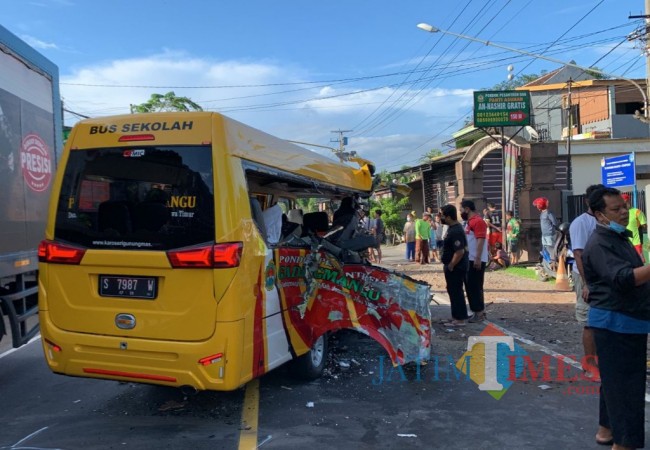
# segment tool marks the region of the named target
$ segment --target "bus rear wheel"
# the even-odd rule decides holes
[[[322,374],[327,361],[328,347],[328,342],[327,335],[325,334],[318,338],[309,351],[303,355],[295,359],[292,363],[292,373],[298,378],[306,380],[313,380],[319,378]]]

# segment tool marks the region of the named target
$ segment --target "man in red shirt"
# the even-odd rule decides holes
[[[480,215],[476,213],[476,208],[474,202],[470,200],[463,200],[461,203],[461,216],[467,223],[465,230],[467,236],[469,259],[469,269],[465,284],[467,296],[470,307],[474,314],[469,320],[471,323],[483,321],[486,317],[485,313],[484,294],[483,288],[484,284],[484,274],[488,259],[487,239],[487,225]]]

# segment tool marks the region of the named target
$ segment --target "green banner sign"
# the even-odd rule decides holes
[[[511,91],[474,91],[474,127],[480,127],[524,126],[530,125],[530,95],[529,91]]]

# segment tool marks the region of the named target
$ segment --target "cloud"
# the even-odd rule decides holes
[[[158,54],[146,57],[107,61],[91,66],[79,67],[61,77],[61,92],[67,109],[91,117],[129,113],[129,105],[146,102],[152,94],[174,91],[176,95],[189,97],[207,110],[218,111],[245,123],[282,138],[328,146],[338,146],[330,141],[338,137],[330,131],[364,125],[352,134],[349,149],[357,151],[364,157],[375,161],[379,168],[417,161],[419,157],[438,143],[449,139],[453,128],[427,144],[422,145],[451,123],[466,114],[472,103],[472,89],[412,89],[405,85],[397,88],[359,82],[325,86],[304,81],[314,79],[305,68],[272,61],[220,60],[201,58],[179,51],[165,50]],[[71,125],[75,118],[66,114],[66,124]],[[320,153],[332,155],[327,149],[314,149]]]
[[[20,37],[29,45],[35,48],[42,49],[56,49],[60,48],[55,43],[51,43],[45,42],[34,37],[29,35],[21,35]]]

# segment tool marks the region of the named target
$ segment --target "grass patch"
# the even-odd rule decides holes
[[[535,280],[538,280],[537,275],[535,270],[525,267],[516,266],[512,266],[505,269],[505,273],[524,278]]]

